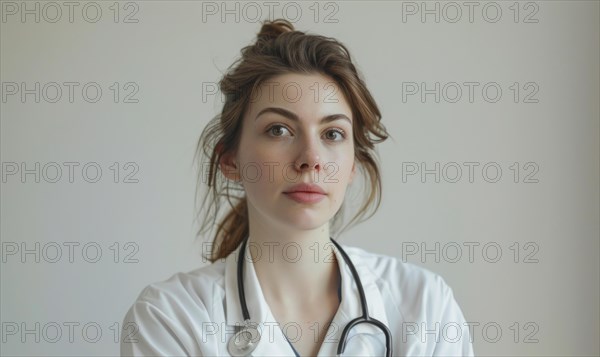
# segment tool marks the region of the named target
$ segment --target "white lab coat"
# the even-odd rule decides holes
[[[122,356],[228,356],[227,343],[243,320],[238,294],[236,267],[240,246],[226,258],[188,273],[178,273],[166,281],[149,285],[141,293],[124,318],[120,349]],[[394,356],[473,356],[473,350],[468,326],[450,288],[441,277],[419,266],[403,262],[396,258],[367,252],[363,249],[342,244],[356,268],[363,284],[370,315],[384,323],[391,330]],[[244,259],[244,286],[248,309],[253,322],[257,323],[262,336],[252,356],[295,356],[294,352],[283,331],[293,340],[298,333],[315,333],[315,331],[302,331],[292,326],[278,326],[264,297],[251,260]],[[335,356],[342,329],[349,321],[361,315],[360,298],[350,270],[339,252],[333,246],[340,269],[342,300],[317,356]],[[360,324],[350,330],[351,350],[344,351],[351,355],[383,355],[384,350],[370,351],[373,339],[384,341],[383,333],[370,325]],[[356,338],[352,338],[356,333],[366,334]],[[247,245],[245,257],[249,256]]]

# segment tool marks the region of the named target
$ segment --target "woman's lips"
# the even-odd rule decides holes
[[[325,195],[325,194],[318,193],[314,192],[309,192],[297,191],[295,192],[288,192],[284,194],[287,195],[287,196],[297,202],[302,203],[316,203],[324,199]]]

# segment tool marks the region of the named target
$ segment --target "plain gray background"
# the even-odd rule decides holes
[[[476,355],[599,355],[599,325],[599,3],[595,1],[481,2],[418,2],[368,1],[269,3],[228,2],[225,18],[221,2],[167,1],[49,3],[44,1],[1,1],[1,159],[2,163],[1,226],[2,251],[1,284],[2,355],[118,355],[118,332],[125,313],[146,285],[203,265],[199,243],[195,243],[194,201],[196,170],[192,160],[197,138],[206,122],[220,111],[221,97],[209,91],[245,45],[250,44],[273,5],[272,17],[287,17],[300,30],[334,37],[346,44],[383,113],[383,121],[393,138],[379,146],[384,194],[379,212],[369,221],[343,234],[341,241],[418,264],[442,275],[452,288],[468,322],[475,322],[474,345]],[[99,168],[103,171],[97,182],[91,182]],[[55,179],[58,167],[63,175]]]

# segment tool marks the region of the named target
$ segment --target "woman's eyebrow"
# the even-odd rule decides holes
[[[278,114],[287,118],[293,121],[299,121],[298,116],[294,113],[285,109],[281,108],[273,107],[268,107],[261,110],[254,119],[256,120],[263,114],[271,112],[272,113]],[[341,119],[346,120],[352,124],[352,122],[346,115],[342,114],[334,114],[323,117],[319,123],[326,123]]]

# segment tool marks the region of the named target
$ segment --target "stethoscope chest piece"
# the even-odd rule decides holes
[[[257,327],[247,322],[244,327],[233,336],[228,342],[228,351],[231,356],[248,356],[254,351],[258,344],[260,340],[261,336],[259,331]]]

